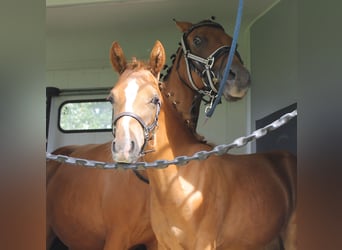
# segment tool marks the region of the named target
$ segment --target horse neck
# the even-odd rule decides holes
[[[199,142],[195,135],[189,130],[180,116],[180,115],[174,108],[165,95],[163,95],[163,101],[162,103],[158,121],[158,126],[154,136],[154,144],[148,146],[147,150],[151,149],[155,152],[147,153],[144,157],[143,161],[152,162],[158,160],[173,160],[175,157],[184,155],[189,156],[193,155],[196,152],[202,150],[209,150],[209,146],[201,142]],[[163,185],[160,183],[170,183],[174,177],[179,175],[180,168],[174,165],[170,165],[162,170],[150,169],[147,170],[151,185]]]
[[[197,123],[200,111],[201,98],[191,87],[187,73],[183,53],[181,48],[179,48],[176,54],[175,60],[168,73],[166,78],[162,84],[162,91],[166,96],[168,100],[181,115],[183,119],[192,132],[197,136],[196,131]]]

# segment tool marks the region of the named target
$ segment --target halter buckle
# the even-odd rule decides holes
[[[205,113],[206,115],[208,111],[209,113],[209,109],[210,111],[212,107],[214,102],[217,97],[217,95],[213,95],[212,92],[214,91],[208,91],[204,94],[207,96],[209,96],[210,99],[205,106]]]
[[[213,67],[215,60],[215,58],[214,57],[211,57],[207,58],[207,61],[205,66],[207,66],[205,67],[211,69]]]
[[[207,114],[212,107],[214,98],[212,98],[209,104],[206,105],[205,110],[205,114]]]

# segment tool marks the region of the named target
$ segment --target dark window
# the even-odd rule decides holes
[[[256,141],[256,152],[262,152],[276,150],[286,150],[296,155],[297,155],[297,117],[295,117],[286,124],[271,132],[265,136],[261,138]],[[295,103],[268,115],[261,119],[256,121],[256,128],[258,129],[263,127],[278,119],[283,115],[287,113],[291,112],[297,108],[297,104]]]

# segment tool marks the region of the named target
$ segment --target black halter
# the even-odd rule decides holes
[[[150,134],[154,132],[154,131],[158,124],[158,119],[160,111],[161,102],[158,100],[155,102],[156,106],[156,114],[152,123],[148,125],[146,125],[146,124],[141,117],[132,112],[123,112],[115,116],[113,120],[113,135],[115,139],[116,124],[119,119],[125,116],[128,116],[136,120],[141,126],[144,132],[144,142],[142,147],[141,148],[140,152],[140,156],[142,156],[149,152],[153,150],[145,151],[146,143],[154,136]]]
[[[231,48],[230,46],[222,46],[217,49],[206,58],[203,58],[199,56],[192,54],[188,45],[186,42],[188,35],[194,30],[200,27],[207,26],[212,26],[219,29],[224,30],[224,29],[220,24],[213,22],[209,20],[206,20],[194,25],[187,31],[183,35],[181,39],[181,44],[184,57],[186,64],[188,78],[190,83],[189,87],[198,92],[200,95],[209,97],[210,100],[208,102],[212,103],[216,97],[218,91],[215,86],[215,84],[218,78],[213,71],[212,68],[215,62],[215,59],[219,57],[224,54],[228,54]],[[192,69],[201,76],[202,81],[204,85],[204,89],[199,89],[194,82],[192,78],[191,71]],[[241,63],[244,64],[238,51],[236,49],[235,53]],[[180,76],[180,78],[184,83],[185,82]]]
[[[115,134],[116,124],[119,119],[125,116],[128,116],[138,121],[140,125],[141,125],[144,132],[144,142],[143,146],[142,146],[139,154],[142,156],[149,152],[151,152],[154,150],[145,151],[145,149],[147,142],[154,136],[150,134],[153,133],[158,124],[158,119],[160,111],[160,108],[161,104],[159,100],[155,102],[156,106],[156,114],[154,120],[150,125],[146,125],[142,118],[134,113],[132,112],[123,112],[114,117],[113,122],[113,135],[115,139]],[[142,181],[148,184],[149,184],[149,180],[138,172],[138,170],[133,170],[133,171],[138,178]]]

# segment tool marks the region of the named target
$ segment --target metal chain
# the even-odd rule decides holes
[[[80,165],[86,167],[104,169],[133,169],[138,170],[152,168],[157,168],[162,169],[167,167],[172,164],[180,166],[184,165],[193,160],[203,160],[207,158],[212,155],[222,155],[227,153],[230,149],[234,148],[238,148],[246,145],[247,143],[260,138],[264,136],[269,132],[274,130],[282,126],[288,122],[293,118],[297,116],[297,110],[295,110],[282,116],[278,119],[266,126],[255,131],[249,135],[235,139],[232,143],[228,144],[223,144],[215,146],[212,150],[208,151],[201,151],[197,152],[191,156],[179,156],[172,160],[157,160],[153,162],[120,163],[115,162],[111,163],[90,160],[71,157],[66,156],[62,155],[54,155],[46,152],[46,159],[74,165]]]

